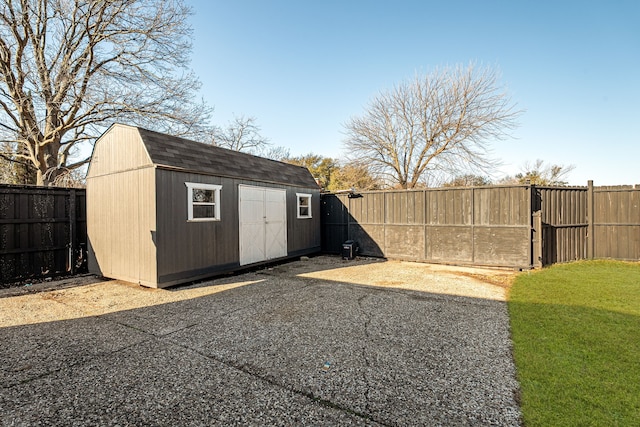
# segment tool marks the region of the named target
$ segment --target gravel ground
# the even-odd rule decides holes
[[[461,268],[368,259],[346,261],[324,256],[167,290],[147,289],[117,281],[78,283],[74,287],[51,283],[48,290],[20,295],[0,294],[0,425],[295,425],[520,425],[520,413],[516,402],[518,390],[511,353],[505,295],[513,273],[499,270]]]

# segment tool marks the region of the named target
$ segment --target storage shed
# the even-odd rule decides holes
[[[106,277],[137,283],[149,287],[165,287],[235,270],[243,266],[305,255],[320,251],[320,190],[310,172],[305,168],[126,125],[114,124],[96,141],[87,177],[87,228],[89,244],[89,271]]]

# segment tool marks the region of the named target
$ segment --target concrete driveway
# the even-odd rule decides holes
[[[0,299],[0,425],[413,425],[520,425],[520,414],[516,401],[518,386],[510,350],[509,327],[503,288],[478,281],[483,272],[418,264],[365,260],[346,262],[334,257],[320,257],[170,290],[151,290],[112,281]]]

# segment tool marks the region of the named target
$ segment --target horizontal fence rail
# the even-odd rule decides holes
[[[26,186],[0,185],[0,283],[8,283],[26,279],[77,273],[84,271],[87,238],[86,227],[86,195],[84,189],[73,189]]]

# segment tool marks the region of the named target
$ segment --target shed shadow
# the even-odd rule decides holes
[[[502,425],[518,425],[519,413],[515,397],[518,388],[511,360],[505,306],[502,302],[464,297],[449,298],[427,292],[362,285],[298,276],[279,279],[263,272],[265,280],[217,293],[180,301],[69,320],[0,328],[3,345],[0,354],[4,363],[0,381],[6,396],[37,394],[38,399],[4,399],[4,409],[19,423],[37,416],[53,416],[65,412],[76,419],[107,415],[115,405],[131,420],[162,409],[167,390],[189,390],[189,393],[174,393],[166,404],[177,414],[193,421],[222,409],[233,415],[259,413],[248,409],[276,391],[286,390],[294,400],[281,402],[288,408],[285,417],[297,409],[288,403],[305,401],[304,410],[340,411],[355,415],[366,423],[413,425],[417,420],[425,424],[487,424],[491,420]],[[232,390],[245,389],[243,403],[233,401]],[[281,405],[270,405],[266,411],[277,411]],[[95,397],[72,401],[76,395]],[[101,386],[97,390],[93,378],[100,378]],[[48,409],[45,415],[40,414],[44,404]],[[139,398],[159,395],[159,399]]]

